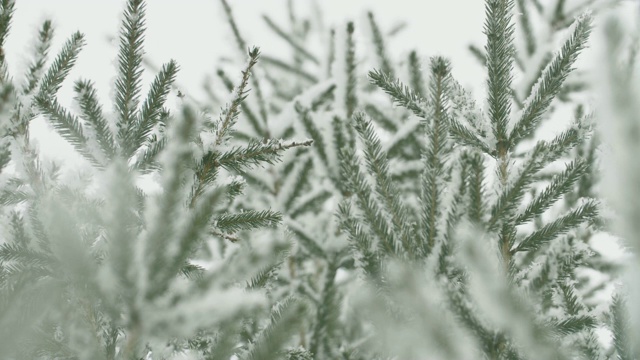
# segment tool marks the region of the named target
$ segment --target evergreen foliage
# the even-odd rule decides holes
[[[612,299],[602,299],[603,284],[617,278],[624,264],[609,261],[592,249],[592,235],[612,230],[597,186],[599,136],[585,100],[576,95],[593,91],[586,74],[573,68],[593,32],[594,17],[616,0],[586,0],[569,9],[566,1],[485,0],[485,48],[469,47],[487,71],[485,107],[481,108],[453,76],[451,61],[439,55],[424,62],[416,50],[399,59],[387,47],[403,26],[385,29],[370,12],[362,24],[351,21],[329,28],[315,11],[316,19],[299,16],[293,0],[287,2],[290,24],[285,26],[264,15],[265,24],[291,48],[290,58],[264,55],[247,40],[228,0],[218,1],[233,36],[240,71],[218,67],[215,80],[224,86],[224,95],[209,87],[209,104],[187,98],[177,110],[166,105],[180,68],[173,59],[159,68],[146,96],[141,98],[145,27],[145,1],[127,0],[121,27],[113,111],[104,111],[90,79],[74,82],[76,112],[61,107],[57,94],[84,46],[83,33],[74,32],[51,63],[48,59],[54,28],[45,20],[38,33],[33,59],[21,88],[9,76],[3,47],[16,5],[13,0],[0,0],[0,201],[3,205],[0,244],[0,356],[4,359],[350,359],[634,359],[640,355],[633,341],[640,332],[640,317],[630,309],[636,294],[618,291]],[[41,115],[91,165],[78,184],[60,181],[61,164],[43,163],[29,139],[29,122]],[[623,70],[608,58],[609,99],[604,108],[620,118],[618,151],[635,150],[637,120],[631,79],[635,54],[634,47]],[[560,103],[574,107],[574,121],[549,140],[538,139],[536,133]],[[637,203],[612,202],[621,212],[622,233],[636,252]],[[619,51],[623,30],[611,20],[606,27],[612,56]],[[620,186],[637,194],[637,165],[628,157],[623,158],[630,179]],[[149,192],[138,184],[145,175],[157,179],[161,191]],[[564,38],[558,50],[544,45],[557,33]],[[607,279],[599,285],[583,275],[593,271]],[[610,345],[599,340],[598,328],[613,334]],[[546,30],[536,34],[535,15],[545,19]]]

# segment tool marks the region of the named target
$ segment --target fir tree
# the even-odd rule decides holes
[[[3,235],[0,245],[0,351],[3,358],[136,359],[438,359],[632,359],[638,355],[633,343],[640,321],[628,316],[635,294],[617,293],[606,315],[594,296],[599,288],[580,278],[585,269],[595,269],[615,279],[621,265],[606,262],[589,248],[591,233],[608,230],[596,188],[596,138],[590,111],[578,94],[592,91],[585,74],[572,69],[592,33],[593,13],[583,11],[588,6],[604,7],[616,1],[587,1],[571,7],[561,0],[548,5],[538,1],[486,0],[485,49],[472,48],[488,72],[486,102],[482,110],[452,75],[452,64],[441,55],[424,62],[416,50],[398,57],[386,47],[403,26],[385,29],[371,12],[360,22],[327,27],[317,10],[311,18],[300,16],[292,0],[287,1],[289,25],[281,25],[265,14],[265,24],[292,49],[290,58],[261,55],[242,34],[242,18],[236,19],[230,2],[219,0],[237,50],[233,62],[244,63],[236,80],[231,66],[219,66],[215,80],[223,85],[224,93],[209,87],[207,102],[185,96],[181,109],[168,109],[166,100],[175,85],[179,67],[173,60],[160,67],[147,95],[141,101],[140,82],[144,59],[145,1],[128,0],[121,29],[113,112],[103,111],[91,80],[75,81],[77,112],[62,108],[56,95],[85,42],[81,32],[73,35],[49,67],[47,59],[53,32],[48,20],[39,31],[34,60],[20,90],[9,76],[3,49],[15,5],[11,0],[0,0],[0,167]],[[40,115],[92,165],[78,185],[61,182],[59,164],[43,164],[29,140],[29,121]],[[609,90],[612,112],[633,130],[631,68],[620,70],[610,60],[608,77],[621,86]],[[575,107],[573,122],[551,140],[537,140],[536,133],[561,101]],[[624,236],[633,238],[634,207],[622,206]],[[157,178],[162,191],[150,194],[136,185],[143,175]],[[594,330],[599,327],[613,332],[613,344],[603,347]],[[549,20],[541,35],[534,33],[534,12]],[[563,37],[561,49],[551,49],[545,45],[556,31]],[[633,149],[633,131],[629,131],[621,150]],[[613,39],[623,31],[610,22],[606,29]],[[635,192],[632,182],[624,182],[623,187]],[[621,46],[613,40],[610,55]]]
[[[245,146],[230,146],[229,142],[241,107],[246,98],[252,70],[259,58],[258,48],[248,49],[248,60],[231,98],[215,120],[186,106],[175,116],[164,104],[179,67],[173,60],[164,65],[154,80],[146,97],[140,102],[140,84],[145,24],[145,2],[138,0],[128,0],[120,33],[120,44],[113,114],[103,111],[90,80],[77,80],[74,87],[80,111],[77,115],[60,106],[56,94],[74,64],[85,41],[81,32],[74,33],[47,69],[46,64],[53,31],[49,20],[40,29],[34,59],[22,88],[17,89],[7,74],[4,53],[2,57],[3,129],[3,165],[14,163],[15,172],[3,170],[3,201],[7,236],[0,245],[2,358],[85,358],[98,359],[163,358],[187,351],[205,358],[227,358],[237,351],[236,345],[242,342],[244,322],[270,324],[247,350],[245,358],[269,358],[286,338],[281,323],[290,324],[299,318],[305,307],[292,295],[269,312],[260,283],[264,270],[281,262],[290,244],[284,239],[266,239],[254,250],[238,245],[205,266],[197,265],[212,236],[235,243],[235,232],[278,224],[282,215],[270,210],[231,212],[228,205],[246,186],[242,180],[228,176],[227,170],[251,169],[260,164],[276,162],[284,150],[312,142],[255,141]],[[57,165],[43,166],[29,140],[28,123],[39,114],[93,166],[85,184],[74,186],[57,181]],[[149,195],[135,185],[138,177],[155,172],[161,179],[162,193]],[[5,40],[16,3],[8,0],[0,7],[1,40]]]

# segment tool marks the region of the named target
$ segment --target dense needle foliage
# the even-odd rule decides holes
[[[362,21],[332,25],[298,14],[292,0],[286,4],[290,22],[286,27],[265,14],[265,24],[292,49],[290,58],[261,54],[242,33],[243,21],[227,0],[218,1],[237,47],[235,70],[221,65],[211,80],[220,84],[205,102],[183,97],[177,110],[167,105],[180,69],[173,59],[159,68],[147,94],[141,94],[141,75],[144,70],[145,0],[127,0],[122,22],[112,111],[104,110],[91,80],[75,80],[75,109],[65,109],[56,96],[85,44],[83,33],[73,33],[52,61],[48,60],[54,28],[45,20],[37,34],[33,59],[19,85],[8,73],[4,45],[18,1],[0,0],[0,232],[0,356],[4,359],[354,359],[636,359],[640,355],[632,340],[640,333],[640,314],[629,310],[640,292],[631,275],[610,299],[610,286],[629,265],[608,260],[593,247],[593,236],[613,232],[626,238],[636,253],[638,209],[609,190],[610,202],[598,189],[602,144],[588,96],[603,88],[602,109],[616,125],[608,134],[618,161],[610,172],[620,174],[610,183],[631,194],[638,194],[637,162],[627,154],[638,150],[636,97],[640,92],[633,84],[636,44],[629,47],[629,61],[620,66],[615,56],[622,50],[626,30],[610,18],[605,27],[609,55],[601,84],[574,67],[594,32],[594,20],[617,1],[485,0],[484,47],[469,46],[486,72],[486,96],[482,108],[452,75],[453,64],[441,55],[424,60],[416,50],[396,57],[386,45],[401,33],[402,25],[385,30],[371,12]],[[29,123],[41,115],[90,165],[74,184],[61,181],[62,164],[44,162],[29,139]],[[560,106],[570,106],[575,117],[549,139],[539,139],[538,132]],[[140,185],[142,179],[155,179],[160,190],[152,192]],[[608,205],[618,210],[619,218],[605,216]]]

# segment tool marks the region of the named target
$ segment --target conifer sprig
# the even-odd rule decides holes
[[[78,80],[73,87],[76,94],[76,100],[79,103],[81,112],[80,117],[96,131],[96,139],[102,151],[108,159],[112,159],[116,153],[116,146],[114,142],[113,135],[103,114],[101,105],[99,104],[93,82],[86,80]]]
[[[550,185],[543,190],[537,197],[532,200],[524,211],[515,218],[516,225],[520,225],[530,220],[534,217],[540,215],[552,205],[564,194],[568,193],[579,178],[585,175],[588,169],[588,164],[584,161],[579,161],[568,164],[564,172],[553,177]]]
[[[423,236],[423,249],[427,255],[436,244],[436,238],[440,235],[437,226],[438,220],[442,213],[441,205],[442,201],[441,193],[443,189],[442,181],[445,176],[445,164],[447,153],[450,149],[451,145],[448,138],[449,127],[448,106],[448,100],[450,69],[450,64],[446,59],[438,57],[431,60],[430,98],[431,109],[430,122],[425,127],[425,138],[427,145],[422,157],[424,163],[422,177],[421,201],[422,209],[421,215]]]
[[[92,164],[98,168],[102,168],[104,164],[102,159],[97,159],[88,146],[89,140],[85,135],[81,124],[78,118],[59,105],[55,99],[42,96],[36,97],[36,103],[40,110],[49,120],[60,135],[64,138],[83,156]]]
[[[513,0],[488,0],[485,7],[486,19],[484,30],[488,41],[485,46],[488,76],[487,82],[488,90],[488,114],[496,142],[496,149],[502,161],[508,150],[508,129],[511,106],[510,93],[512,86],[512,77],[514,50],[513,42],[514,28],[512,21]]]
[[[558,218],[528,236],[521,241],[512,252],[525,251],[535,251],[550,241],[572,229],[586,221],[592,222],[598,214],[598,204],[594,201],[589,201],[565,215]]]
[[[514,146],[518,144],[522,138],[536,129],[541,119],[541,115],[546,111],[550,104],[552,99],[556,96],[569,73],[573,70],[571,67],[576,60],[579,53],[586,45],[591,29],[591,15],[586,13],[576,20],[574,30],[559,52],[553,59],[547,67],[532,90],[532,93],[525,103],[523,111],[520,118],[509,135],[509,142],[510,146]]]
[[[57,92],[73,66],[74,66],[80,51],[85,44],[84,35],[76,31],[64,45],[63,48],[50,67],[44,76],[40,84],[40,87],[37,98],[46,98],[51,96]]]
[[[629,321],[628,310],[626,302],[620,295],[615,295],[611,305],[611,313],[613,328],[613,343],[619,359],[623,360],[634,359],[637,352],[635,351],[636,345],[628,338],[631,329],[631,325]]]
[[[308,60],[312,62],[317,65],[320,64],[318,59],[312,54],[303,47],[297,40],[293,38],[283,30],[267,15],[263,15],[263,19],[265,22],[274,32],[276,34],[287,42],[296,52],[300,54]]]
[[[134,139],[131,138],[139,101],[142,70],[141,64],[144,53],[143,46],[145,27],[145,4],[143,0],[128,1],[121,27],[120,40],[120,46],[118,58],[118,75],[116,80],[115,108],[118,115],[117,127],[118,131],[117,137],[121,147],[122,154],[127,158],[131,156],[135,150]]]
[[[375,193],[370,184],[366,181],[365,176],[361,171],[358,158],[352,149],[345,149],[340,151],[339,155],[341,170],[341,177],[347,184],[347,188],[356,195],[356,201],[359,207],[363,212],[367,223],[371,228],[377,239],[377,245],[382,253],[392,255],[401,256],[402,245],[391,233],[387,219],[378,203],[372,195]]]
[[[347,83],[343,85],[345,88],[345,95],[344,104],[346,111],[346,118],[350,119],[357,107],[359,102],[357,95],[357,78],[356,71],[357,67],[356,62],[355,44],[354,35],[355,27],[353,22],[348,22],[346,28],[345,60],[344,58],[345,63],[346,79]]]
[[[369,71],[369,78],[371,79],[372,83],[379,87],[392,97],[395,103],[412,111],[417,116],[423,119],[428,119],[428,110],[423,107],[427,106],[426,100],[416,93],[409,87],[401,83],[400,80],[390,78],[388,75],[378,70]]]
[[[7,38],[15,10],[15,0],[2,0],[2,3],[0,3],[0,84],[6,84],[9,80],[8,76],[8,72],[6,60],[6,54],[4,48],[6,38]]]
[[[251,81],[256,93],[256,98],[258,106],[260,117],[262,120],[264,126],[259,134],[264,137],[269,138],[270,136],[268,129],[266,127],[268,120],[268,114],[260,81],[254,76]],[[226,0],[221,0],[221,3],[225,12],[228,21],[240,52],[244,53],[248,47],[246,42],[242,36],[233,16],[231,8]]]
[[[388,160],[382,150],[380,142],[375,133],[371,123],[365,117],[363,113],[358,112],[354,116],[354,125],[364,145],[365,158],[369,172],[374,177],[376,192],[384,204],[386,212],[391,215],[391,222],[394,229],[393,233],[399,235],[399,239],[395,239],[394,242],[401,242],[404,250],[409,256],[415,256],[415,250],[417,246],[411,241],[414,237],[408,224],[402,219],[409,219],[408,211],[402,204],[398,193],[393,186],[389,173],[389,165]]]
[[[171,60],[170,62],[164,65],[150,86],[149,92],[140,110],[133,126],[136,130],[132,140],[133,142],[134,151],[137,151],[149,137],[151,132],[155,126],[162,125],[161,121],[164,120],[162,115],[165,102],[179,68],[175,61]]]
[[[378,59],[379,67],[380,71],[385,74],[391,78],[395,78],[395,72],[388,57],[384,38],[372,12],[368,12],[367,17],[371,28],[372,38],[375,48]]]
[[[35,52],[33,61],[29,67],[26,77],[26,81],[21,92],[25,95],[29,95],[33,90],[35,90],[40,80],[40,74],[46,63],[47,58],[51,45],[52,40],[54,33],[51,21],[47,19],[43,24],[39,32],[38,41],[35,48]]]
[[[242,73],[242,78],[240,84],[237,85],[237,89],[234,91],[232,101],[226,105],[228,107],[221,113],[220,124],[216,136],[216,145],[220,145],[226,140],[230,130],[235,124],[240,113],[240,105],[243,103],[247,96],[248,90],[246,90],[252,69],[257,63],[260,55],[259,49],[255,47],[249,50],[249,61]]]

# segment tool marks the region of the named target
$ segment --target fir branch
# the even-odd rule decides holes
[[[395,25],[389,30],[387,31],[386,35],[389,39],[395,36],[400,33],[408,27],[408,26],[407,22],[401,21]]]
[[[193,207],[195,201],[202,192],[205,186],[214,180],[217,172],[217,168],[221,166],[228,166],[233,167],[238,170],[249,161],[255,164],[265,161],[271,163],[274,152],[267,155],[268,151],[259,148],[257,143],[253,142],[246,148],[236,148],[226,153],[220,154],[216,151],[209,150],[199,165],[196,174],[197,181],[192,192],[190,207]],[[251,69],[257,62],[260,54],[258,48],[253,48],[249,50],[249,62],[242,72],[242,80],[235,92],[231,103],[222,111],[217,129],[214,147],[218,147],[224,142],[228,141],[228,136],[236,122],[239,114],[239,108],[248,95],[244,88],[247,86]]]
[[[462,153],[456,161],[460,163],[460,167],[456,166],[451,169],[451,176],[455,177],[459,177],[459,183],[457,188],[450,187],[451,190],[455,191],[449,204],[449,208],[446,214],[446,227],[443,235],[444,239],[444,242],[451,242],[451,239],[455,237],[454,232],[466,214],[467,210],[464,205],[467,205],[466,201],[467,184],[465,180],[470,169],[469,165],[465,160],[468,154]]]
[[[350,119],[358,105],[357,88],[356,63],[354,32],[354,26],[353,22],[348,22],[346,29],[345,60],[344,58],[345,63],[346,79],[347,83],[341,85],[345,86],[345,96],[344,103],[346,111],[346,115],[347,119]]]
[[[111,196],[106,197],[107,216],[105,220],[106,232],[109,248],[109,259],[111,267],[124,290],[125,298],[128,306],[133,306],[133,297],[136,280],[133,276],[132,269],[136,261],[135,252],[136,229],[137,225],[131,207],[133,201],[136,197],[134,180],[126,164],[122,159],[111,165],[107,174],[109,178],[107,193]]]
[[[379,87],[389,95],[390,95],[396,104],[404,107],[411,111],[417,116],[423,119],[428,119],[428,109],[425,109],[426,105],[426,100],[420,96],[407,86],[402,83],[399,79],[394,80],[378,70],[369,71],[369,77],[372,83]]]
[[[295,75],[307,81],[311,84],[315,84],[319,81],[317,77],[302,69],[286,63],[283,61],[267,55],[262,55],[261,59],[264,64],[269,65]]]
[[[462,292],[452,288],[452,286],[448,286],[446,290],[446,294],[449,301],[447,302],[448,306],[455,316],[471,333],[479,342],[485,354],[491,354],[496,345],[503,345],[507,342],[502,333],[493,334],[481,321],[476,314],[469,301],[465,297]],[[497,359],[497,354],[493,354]]]
[[[296,167],[296,171],[289,176],[294,176],[296,180],[293,189],[287,193],[287,198],[283,201],[285,211],[291,210],[293,202],[299,197],[305,185],[309,183],[310,174],[313,167],[313,162],[312,158],[308,158],[302,165]]]
[[[40,81],[41,72],[46,64],[47,58],[51,45],[54,32],[51,20],[46,20],[42,25],[38,35],[38,41],[35,47],[34,61],[30,65],[26,77],[26,81],[23,87],[22,92],[23,95],[29,95],[37,86]]]
[[[5,190],[3,189],[0,193],[0,205],[8,206],[22,203],[27,201],[32,198],[27,192],[20,190]]]
[[[239,108],[242,103],[246,99],[247,93],[246,87],[250,76],[251,70],[258,60],[260,55],[258,48],[253,48],[249,50],[249,61],[242,73],[242,79],[236,90],[234,91],[234,95],[231,103],[226,105],[227,106],[221,114],[220,123],[216,137],[216,146],[219,146],[222,142],[227,140],[227,136],[236,122],[240,112]]]
[[[568,164],[564,172],[553,177],[550,185],[543,190],[527,207],[522,213],[516,216],[514,220],[516,225],[520,225],[525,223],[535,217],[540,215],[556,202],[562,195],[571,191],[573,186],[579,179],[585,175],[588,169],[588,165],[586,161],[575,161]]]
[[[228,21],[230,26],[239,50],[244,52],[248,47],[246,42],[240,33],[240,32],[233,16],[231,8],[226,0],[220,0],[226,15]]]
[[[379,205],[371,195],[375,192],[370,185],[365,179],[364,175],[360,169],[359,161],[353,149],[343,148],[339,153],[341,179],[346,183],[348,189],[356,194],[357,203],[361,211],[363,211],[366,223],[373,231],[376,236],[379,240],[378,245],[382,251],[388,255],[401,255],[402,244],[397,242],[390,229],[386,219]]]
[[[11,228],[10,232],[14,243],[23,246],[27,246],[31,242],[31,238],[27,235],[26,230],[25,218],[16,211],[12,211],[10,215],[10,224]]]
[[[585,221],[593,221],[598,214],[598,204],[594,201],[589,201],[565,215],[560,217],[524,238],[511,252],[514,253],[522,251],[536,251],[556,237],[565,233]]]
[[[295,101],[294,107],[302,124],[307,132],[311,137],[316,145],[312,148],[315,150],[326,169],[331,169],[327,153],[326,146],[324,139],[321,133],[314,123],[309,113],[309,109],[303,107],[300,102]]]
[[[339,116],[334,116],[331,123],[332,128],[333,140],[333,145],[338,155],[343,148],[347,147],[353,145],[348,142],[348,138],[345,137],[345,134],[349,134],[346,131],[344,122]],[[345,186],[341,182],[334,179],[334,183],[337,188],[341,190],[344,195],[345,192]]]
[[[259,120],[250,106],[247,102],[243,101],[240,103],[241,111],[249,121],[257,135],[261,135],[264,131],[261,124],[260,124]],[[220,69],[216,71],[219,78],[220,78],[229,92],[231,92],[235,89],[233,83],[225,73],[223,70]],[[238,136],[238,133],[235,134]]]
[[[389,158],[399,157],[405,160],[410,161],[418,158],[420,151],[424,150],[426,145],[419,141],[419,136],[424,130],[425,123],[419,119],[410,118],[395,131],[393,136],[384,145],[384,150]],[[412,148],[408,152],[407,148]]]
[[[426,95],[426,91],[424,87],[424,81],[422,77],[422,71],[420,61],[417,52],[414,50],[410,52],[408,61],[410,81],[410,88],[416,93],[417,97],[424,98]]]
[[[12,243],[7,242],[7,243],[0,244],[0,262],[5,266],[10,263],[16,263],[23,267],[38,269],[47,273],[50,273],[55,270],[55,259],[49,254],[32,250],[23,245],[14,242]]]
[[[597,324],[596,319],[591,316],[583,315],[578,316],[574,316],[568,317],[562,320],[554,320],[550,321],[547,325],[552,329],[552,332],[560,336],[565,337],[583,331],[587,329],[595,328]]]
[[[3,49],[6,38],[7,38],[14,12],[15,12],[15,0],[3,0],[0,4],[0,67],[6,66],[5,59],[5,54]],[[4,82],[9,79],[0,78],[0,82]]]
[[[416,244],[411,240],[416,237],[411,233],[407,223],[406,223],[409,218],[409,213],[402,203],[399,195],[391,182],[389,174],[389,161],[383,152],[379,141],[370,122],[365,117],[366,115],[361,112],[357,112],[354,116],[355,128],[364,144],[364,148],[365,158],[368,168],[374,179],[376,192],[383,201],[386,210],[391,216],[395,236],[400,238],[393,241],[401,241],[404,251],[411,256],[415,255]]]
[[[142,68],[141,64],[144,53],[143,46],[145,27],[145,2],[141,0],[128,0],[121,27],[118,61],[118,73],[115,84],[116,92],[114,102],[118,118],[117,123],[118,130],[117,137],[123,155],[127,158],[131,156],[135,150],[133,135],[135,121],[141,87]]]
[[[442,190],[443,186],[441,182],[444,175],[444,164],[450,145],[448,139],[449,117],[447,113],[447,106],[449,86],[448,79],[450,75],[450,64],[446,59],[439,57],[431,58],[431,73],[430,90],[431,96],[430,103],[433,104],[432,113],[430,117],[433,121],[426,129],[426,137],[428,145],[423,154],[424,168],[422,176],[421,200],[422,208],[421,216],[423,237],[423,248],[424,254],[428,254],[435,244],[438,235],[437,222],[441,212]]]
[[[175,61],[171,60],[169,63],[164,65],[150,86],[149,92],[135,121],[133,128],[135,133],[132,137],[133,145],[133,151],[137,151],[147,139],[153,128],[157,125],[161,118],[164,109],[163,107],[167,99],[167,96],[175,79],[176,74],[179,69]]]
[[[337,87],[336,83],[332,83],[328,88],[312,100],[310,107],[312,111],[316,111],[323,105],[335,99],[334,93]]]
[[[276,139],[270,139],[266,144],[255,140],[244,147],[235,147],[221,154],[212,162],[214,167],[222,167],[230,170],[239,171],[245,168],[253,166],[265,162],[269,164],[273,164],[279,160],[279,156],[282,151],[290,148],[302,146],[310,146],[314,140],[308,140],[301,142],[294,141],[286,143]]]
[[[295,218],[307,212],[317,209],[329,199],[335,195],[329,191],[321,191],[313,196],[305,199],[297,204],[295,208],[290,211],[290,217]]]
[[[510,186],[504,188],[493,206],[491,210],[491,216],[488,225],[490,230],[494,230],[499,223],[499,219],[505,219],[510,218],[512,213],[522,199],[528,187],[534,180],[533,175],[541,169],[546,164],[541,160],[547,152],[548,148],[546,142],[539,142],[532,151],[519,174],[517,176],[515,180],[510,182]]]
[[[216,236],[229,241],[233,243],[236,243],[240,241],[241,240],[237,237],[233,235],[227,234],[214,230],[213,229],[210,233],[214,236]]]
[[[636,358],[635,346],[630,338],[631,326],[629,322],[629,317],[627,307],[627,302],[622,298],[620,294],[616,294],[613,298],[611,306],[613,340],[613,344],[619,359],[622,360],[631,360]]]
[[[564,131],[549,142],[545,141],[539,141],[537,145],[541,148],[542,160],[546,163],[550,163],[557,160],[584,141],[589,136],[593,129],[592,125],[590,121],[592,114],[591,114],[576,120],[570,128]]]
[[[484,216],[486,205],[484,198],[486,193],[483,183],[485,178],[484,173],[485,168],[482,156],[478,154],[474,154],[469,156],[467,161],[469,162],[469,173],[467,180],[468,184],[470,204],[469,211],[469,218],[474,221],[481,222]]]
[[[60,88],[62,83],[69,73],[72,67],[74,66],[80,51],[85,44],[84,36],[81,32],[76,32],[71,37],[64,45],[62,49],[42,79],[40,84],[40,88],[37,97],[42,98],[52,97]]]
[[[513,0],[488,0],[485,5],[486,19],[484,31],[487,37],[487,42],[485,48],[487,59],[488,78],[487,82],[488,90],[488,112],[494,136],[497,142],[496,150],[501,159],[505,156],[508,149],[508,137],[507,130],[511,108],[510,93],[515,49],[513,43],[514,28],[512,21]]]
[[[201,266],[189,263],[186,264],[186,265],[181,268],[180,273],[188,279],[193,280],[198,280],[202,279],[202,275],[205,271],[206,269]]]
[[[376,105],[371,103],[364,104],[364,110],[376,123],[378,125],[383,129],[391,133],[395,133],[398,131],[398,127],[395,121],[390,118],[381,111]]]
[[[558,286],[562,293],[564,300],[564,306],[567,314],[572,316],[576,316],[585,309],[584,305],[581,303],[576,294],[575,287],[570,283],[568,279],[563,280],[565,281],[559,281]]]
[[[143,174],[146,174],[152,171],[160,169],[161,165],[157,163],[156,159],[166,146],[168,141],[166,137],[163,137],[162,139],[152,142],[148,148],[142,152],[141,156],[138,157],[134,168],[138,170]]]
[[[327,59],[326,78],[330,78],[335,74],[332,74],[332,66],[335,60],[335,29],[331,28],[330,30],[329,37],[329,50],[327,53]]]
[[[262,92],[261,86],[259,80],[253,76],[252,81],[253,88],[255,89],[260,115],[265,126],[262,130],[265,132],[259,134],[263,136],[269,138],[270,136],[267,128],[268,120],[266,104]],[[226,0],[220,0],[237,44],[240,52],[244,53],[248,47],[245,41],[242,37],[235,21],[230,7]],[[258,50],[255,47],[250,52]]]
[[[487,154],[492,154],[492,151],[486,143],[479,138],[470,130],[459,122],[454,118],[450,118],[449,130],[453,138],[459,142],[460,144],[475,148]]]
[[[150,275],[155,276],[167,261],[165,252],[172,236],[176,225],[174,220],[181,210],[180,206],[182,202],[181,190],[184,168],[192,155],[188,144],[195,125],[195,115],[192,109],[184,106],[182,114],[173,126],[169,137],[170,141],[166,150],[167,154],[162,164],[164,172],[162,182],[163,193],[156,198],[155,206],[148,207],[145,214],[147,221],[147,233],[143,240],[144,251],[149,253],[147,258]],[[149,292],[144,296],[149,296],[153,294]],[[154,286],[161,285],[154,282]]]
[[[95,157],[88,145],[88,139],[84,134],[82,125],[76,117],[60,106],[55,98],[49,98],[42,94],[36,97],[35,101],[39,109],[49,120],[56,131],[72,145],[76,150],[80,154],[95,166],[101,168],[105,165]]]
[[[301,45],[298,41],[288,34],[283,30],[267,15],[261,16],[268,26],[270,28],[280,37],[288,43],[296,52],[315,64],[318,65],[320,64],[319,60],[312,54]]]
[[[571,66],[574,64],[580,51],[584,49],[588,40],[592,25],[591,26],[592,19],[590,13],[586,13],[580,17],[576,21],[574,29],[570,37],[564,44],[560,51],[553,59],[542,74],[526,102],[520,119],[514,127],[509,136],[509,145],[514,146],[520,142],[520,140],[536,129],[540,121],[541,116],[548,108],[552,100],[558,93],[567,77],[572,70]]]
[[[192,211],[184,215],[184,220],[175,236],[173,243],[169,244],[168,258],[163,267],[156,270],[161,277],[156,280],[159,284],[159,288],[154,295],[159,295],[165,290],[171,279],[175,277],[188,263],[189,258],[199,244],[212,218],[214,210],[214,206],[218,203],[224,188],[212,188],[205,192],[204,194],[195,205]],[[233,226],[226,227],[218,225],[218,229],[222,231],[230,230],[233,231]],[[220,216],[216,220],[220,223]]]
[[[518,9],[520,13],[520,23],[526,46],[527,55],[531,56],[535,53],[536,49],[536,43],[533,32],[529,11],[525,2],[525,0],[517,0]]]
[[[76,99],[80,106],[81,113],[80,117],[96,131],[96,139],[103,153],[107,159],[112,159],[116,152],[113,135],[102,112],[102,108],[98,101],[96,92],[93,83],[87,80],[77,80],[74,86],[74,90],[76,93]]]
[[[337,269],[336,264],[329,260],[324,276],[324,281],[319,306],[317,307],[313,331],[310,341],[309,347],[309,351],[317,357],[323,356],[332,357],[335,346],[331,342],[336,341],[336,331],[338,326],[339,306],[339,296],[337,292],[335,281]]]
[[[281,222],[282,218],[282,214],[278,212],[274,212],[269,210],[256,211],[252,210],[248,210],[240,213],[230,214],[224,214],[216,217],[214,224],[217,229],[222,232],[237,232],[243,230],[248,230],[261,227],[269,226],[273,226]]]
[[[307,252],[315,257],[322,259],[328,259],[327,253],[317,241],[313,239],[311,235],[306,232],[304,225],[289,217],[285,218],[285,224],[290,231],[295,234],[300,244]]]
[[[487,65],[487,57],[484,51],[475,45],[471,44],[468,47],[468,49],[476,58],[482,65],[486,67]]]
[[[395,78],[395,73],[387,54],[384,38],[372,12],[368,12],[367,15],[371,31],[373,44],[375,48],[381,72],[385,74],[390,78]]]
[[[257,360],[274,358],[278,355],[281,346],[285,344],[304,317],[306,311],[306,306],[299,300],[292,296],[289,296],[275,305],[271,311],[270,323],[263,329],[255,340],[250,346],[248,353],[241,358],[244,360]]]
[[[341,229],[346,231],[349,239],[351,249],[357,266],[361,267],[362,271],[372,280],[378,285],[381,285],[381,277],[382,265],[378,251],[372,248],[372,243],[369,236],[363,229],[360,221],[357,221],[352,214],[351,209],[350,202],[347,200],[339,203],[338,210],[336,215]]]

